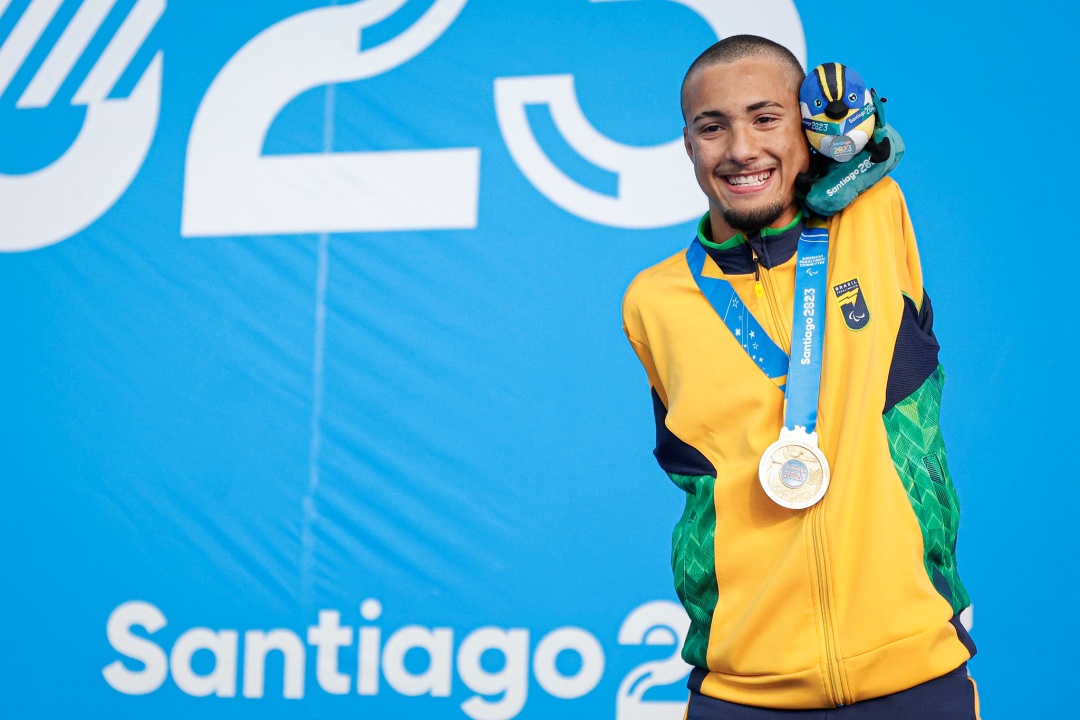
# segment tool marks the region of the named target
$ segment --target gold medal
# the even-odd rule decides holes
[[[765,492],[774,502],[788,509],[804,509],[818,502],[824,495],[829,485],[830,471],[826,458],[818,446],[816,432],[807,434],[802,426],[796,426],[794,430],[783,428],[777,441],[770,445],[761,458],[759,465],[759,480]]]

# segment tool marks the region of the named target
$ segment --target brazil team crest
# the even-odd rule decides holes
[[[865,299],[860,287],[858,279],[855,278],[835,286],[833,289],[842,314],[848,327],[853,330],[860,330],[869,323],[870,315]]]

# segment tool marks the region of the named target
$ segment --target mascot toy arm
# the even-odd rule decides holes
[[[904,144],[898,133],[885,122],[883,100],[868,88],[857,72],[839,63],[826,63],[816,67],[808,74],[801,87],[799,96],[804,130],[812,149],[809,172],[799,175],[797,186],[807,208],[816,214],[827,217],[843,209],[858,195],[891,171],[903,156]]]

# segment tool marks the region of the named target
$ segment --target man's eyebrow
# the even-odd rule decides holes
[[[762,100],[751,104],[746,107],[746,112],[752,112],[767,107],[774,107],[784,109],[784,105],[774,100]],[[694,123],[704,118],[714,118],[722,120],[728,119],[728,115],[722,111],[716,110],[705,110],[694,117]]]
[[[703,118],[710,118],[727,119],[727,115],[721,111],[715,110],[707,110],[698,114],[694,119],[694,123]]]

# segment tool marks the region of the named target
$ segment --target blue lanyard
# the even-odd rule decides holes
[[[826,228],[806,227],[799,237],[795,287],[795,308],[792,326],[791,358],[769,337],[757,320],[741,301],[731,283],[722,278],[706,277],[702,275],[707,253],[696,237],[687,250],[686,259],[694,279],[702,293],[750,358],[786,394],[785,425],[789,430],[801,425],[809,434],[816,428],[818,395],[820,384],[828,260],[828,232]]]

